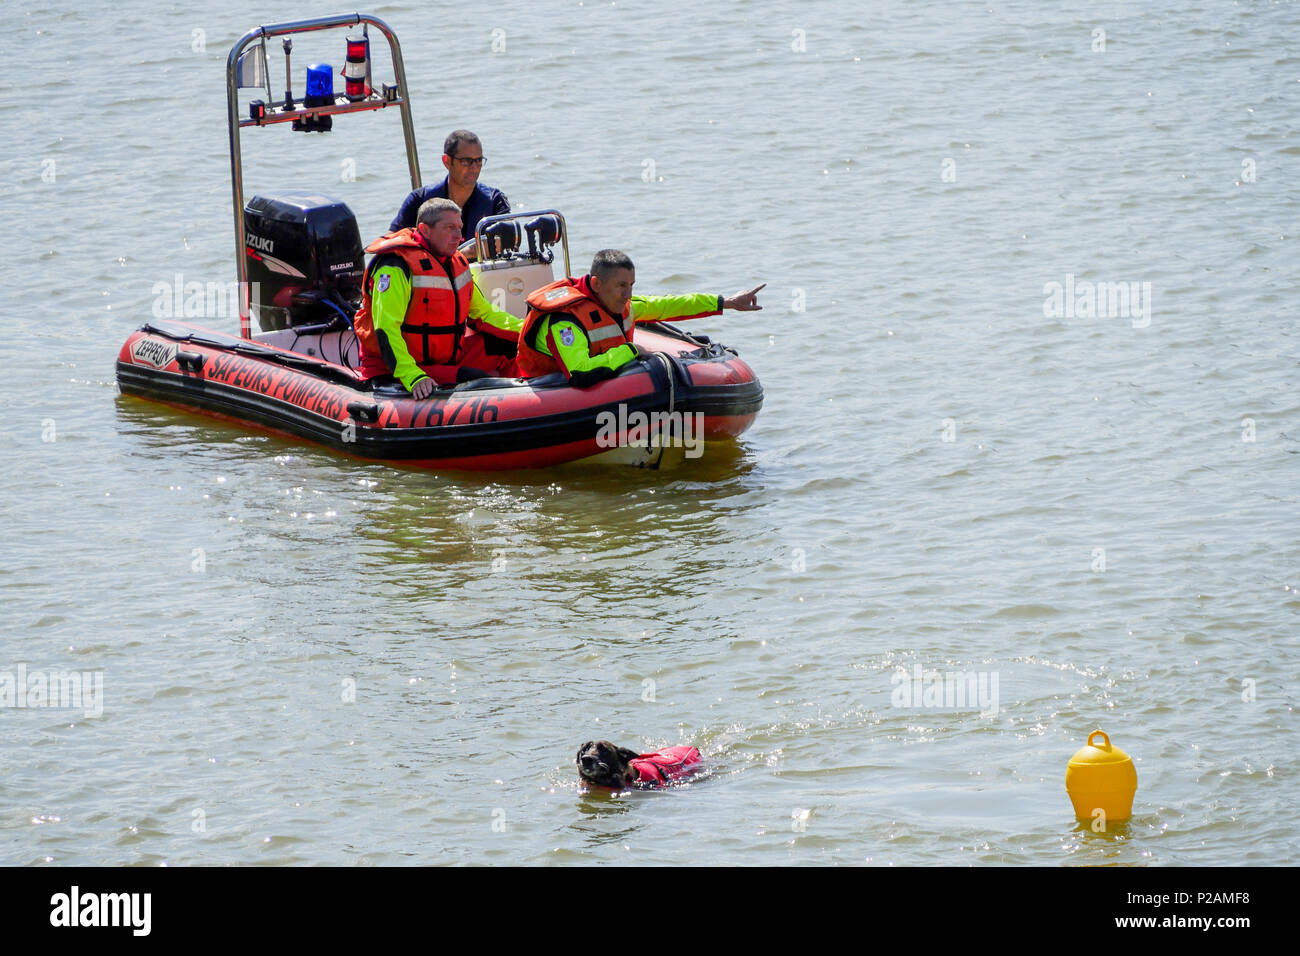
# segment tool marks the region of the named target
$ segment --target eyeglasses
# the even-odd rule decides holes
[[[481,167],[485,165],[486,159],[482,157],[474,158],[462,158],[452,157],[453,161],[465,168]]]

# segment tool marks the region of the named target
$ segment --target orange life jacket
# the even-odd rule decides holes
[[[376,364],[385,368],[371,314],[371,302],[375,265],[385,253],[397,254],[405,263],[411,276],[411,297],[401,329],[403,339],[412,358],[420,366],[455,364],[458,358],[461,339],[467,324],[473,290],[473,279],[467,259],[459,251],[445,262],[437,259],[416,237],[412,228],[381,236],[365,250],[375,254],[364,275],[362,303],[354,318],[354,326],[361,349],[362,370],[382,371]]]
[[[555,313],[569,313],[582,328],[588,339],[590,355],[595,356],[632,341],[629,334],[633,327],[629,308],[625,308],[622,316],[616,316],[605,310],[590,291],[589,277],[584,276],[579,279],[565,278],[537,289],[526,298],[529,310],[519,336],[518,353],[518,370],[523,377],[532,377],[562,370],[554,357],[541,352],[535,346],[535,337],[541,324]]]

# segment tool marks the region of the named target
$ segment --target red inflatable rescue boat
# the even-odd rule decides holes
[[[122,392],[289,435],[355,456],[432,468],[509,469],[544,467],[585,459],[653,467],[704,453],[706,442],[737,437],[751,425],[762,405],[763,390],[756,376],[735,351],[660,322],[636,326],[635,341],[647,354],[597,385],[577,389],[559,373],[535,378],[479,378],[439,388],[429,399],[416,400],[393,379],[365,380],[357,372],[357,339],[351,321],[360,302],[365,256],[355,218],[347,205],[313,190],[257,195],[244,202],[240,141],[242,129],[292,123],[295,130],[323,132],[337,115],[396,108],[401,114],[412,189],[421,181],[401,51],[389,26],[371,15],[352,14],[257,27],[236,42],[227,59],[227,82],[240,324],[239,337],[189,324],[167,310],[127,338],[117,357],[117,379]],[[500,308],[523,318],[528,293],[554,281],[555,249],[563,249],[565,275],[571,275],[566,222],[556,209],[486,217],[477,226],[473,241],[477,287]],[[301,101],[271,97],[267,61],[268,39],[337,28],[363,32],[348,39],[347,95],[321,90]],[[388,38],[394,83],[372,84],[368,29]],[[239,90],[251,87],[268,98],[248,101],[247,117],[241,112]],[[262,331],[251,331],[254,315]]]
[[[606,462],[658,467],[666,457],[699,458],[709,441],[738,436],[751,424],[762,404],[762,388],[746,363],[723,347],[684,339],[669,328],[637,327],[636,342],[657,354],[625,367],[618,376],[587,388],[574,388],[559,373],[534,379],[482,378],[438,390],[429,398],[418,402],[400,385],[372,387],[346,365],[173,321],[154,321],[136,332],[122,346],[116,368],[122,392],[264,427],[359,457],[390,460],[423,467],[482,470],[544,467],[599,456]]]

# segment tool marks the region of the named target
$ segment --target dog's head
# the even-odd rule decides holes
[[[627,748],[619,747],[608,741],[587,741],[577,752],[577,764],[581,779],[590,785],[621,790],[628,788],[635,773],[630,767],[630,761],[637,758],[640,754]]]

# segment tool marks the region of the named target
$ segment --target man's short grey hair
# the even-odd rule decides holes
[[[454,131],[447,136],[444,142],[444,154],[453,158],[457,156],[461,145],[473,143],[482,147],[479,137],[471,131],[460,129]]]
[[[623,269],[634,270],[634,266],[631,259],[624,253],[618,250],[606,249],[597,252],[594,256],[590,272],[603,281],[615,271]]]
[[[460,214],[461,209],[455,202],[445,198],[431,198],[423,203],[419,208],[417,216],[417,224],[423,224],[433,227],[437,226],[442,216],[448,213]]]

